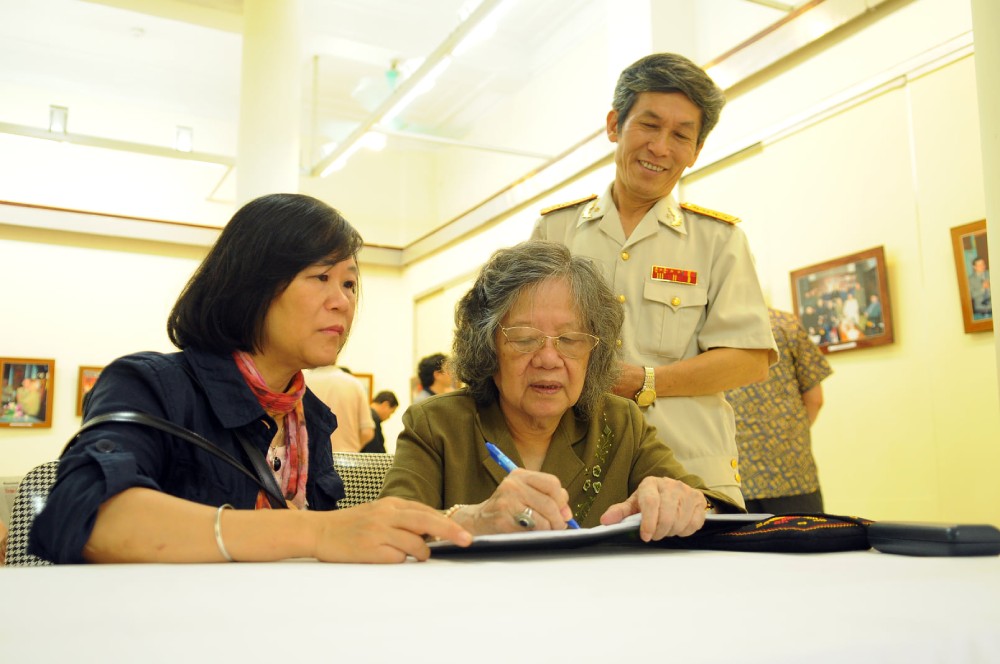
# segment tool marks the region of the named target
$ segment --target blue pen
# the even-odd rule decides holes
[[[487,441],[485,444],[488,452],[491,456],[505,472],[510,473],[518,468],[508,457],[493,444]],[[574,518],[570,518],[566,523],[569,528],[579,529],[580,527]]]

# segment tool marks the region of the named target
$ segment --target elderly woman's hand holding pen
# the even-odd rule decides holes
[[[526,529],[551,530],[561,530],[567,528],[567,522],[572,519],[572,511],[568,504],[568,493],[561,485],[558,478],[551,474],[516,468],[502,481],[496,490],[487,500],[475,505],[465,505],[451,514],[452,518],[469,531],[480,534],[487,533],[522,532]]]

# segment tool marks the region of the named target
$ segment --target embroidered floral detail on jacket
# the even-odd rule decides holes
[[[614,439],[612,430],[608,424],[607,416],[604,412],[603,417],[604,425],[601,436],[594,453],[594,457],[590,466],[584,469],[584,473],[587,477],[583,485],[584,496],[582,500],[575,505],[574,516],[578,521],[586,518],[601,489],[602,481],[592,481],[591,477],[597,480],[603,472],[602,465],[606,464]]]

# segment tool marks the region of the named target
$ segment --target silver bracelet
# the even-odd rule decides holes
[[[219,551],[226,561],[231,562],[235,562],[234,560],[227,550],[224,544],[221,532],[221,518],[222,512],[226,509],[234,509],[232,505],[228,504],[223,504],[218,508],[215,520],[214,531],[216,543]]]

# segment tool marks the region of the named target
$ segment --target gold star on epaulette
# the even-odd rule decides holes
[[[740,222],[741,220],[737,217],[689,203],[681,203],[680,207],[691,212],[704,216],[706,216],[730,224],[735,224]]]
[[[597,194],[590,196],[559,204],[548,207],[541,210],[540,213],[543,216],[552,212],[576,206],[593,200],[597,198]]]

